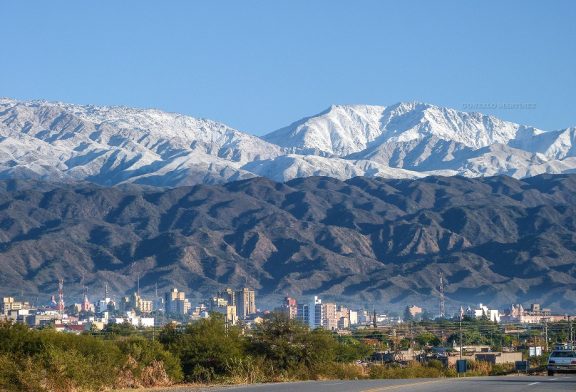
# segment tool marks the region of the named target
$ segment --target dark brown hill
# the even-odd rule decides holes
[[[161,190],[134,186],[103,188],[92,185],[59,185],[39,182],[10,180],[0,182],[0,294],[33,295],[55,293],[58,275],[64,277],[68,293],[79,294],[83,275],[92,295],[100,294],[106,281],[118,294],[132,291],[139,274],[142,290],[151,294],[157,282],[160,291],[176,285],[199,297],[229,285],[236,287],[246,284],[256,287],[260,295],[273,299],[287,294],[301,298],[317,294],[352,303],[362,303],[383,308],[396,308],[412,302],[436,306],[438,273],[442,270],[449,283],[445,291],[450,304],[484,302],[494,306],[518,302],[539,302],[560,310],[573,309],[576,303],[576,175],[555,175],[517,180],[507,177],[473,179],[458,177],[429,177],[417,180],[392,180],[359,177],[344,181],[320,177],[293,180],[283,184],[260,178],[219,185],[204,185]]]

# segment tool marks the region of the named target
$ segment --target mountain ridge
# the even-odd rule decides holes
[[[43,101],[21,101],[5,98],[0,100],[0,178],[28,178],[64,182],[87,181],[107,186],[128,183],[167,187],[208,183],[220,183],[261,176],[281,181],[310,176],[331,176],[342,180],[356,176],[371,176],[389,178],[417,178],[428,175],[462,175],[471,177],[504,174],[519,178],[546,173],[569,173],[576,170],[576,128],[545,132],[536,128],[517,124],[475,112],[469,113],[418,102],[399,103],[388,106],[366,105],[334,105],[319,114],[307,117],[261,137],[250,135],[213,120],[203,119],[152,109],[135,109],[123,106],[78,105]]]
[[[576,256],[576,174],[566,175],[542,175],[519,180],[504,176],[476,178],[430,176],[416,180],[356,177],[343,181],[328,177],[306,177],[280,183],[260,177],[220,184],[204,184],[164,189],[130,184],[112,188],[91,184],[60,184],[29,180],[0,180],[0,257],[3,267],[0,282],[4,295],[18,295],[22,289],[30,296],[55,294],[58,276],[64,277],[68,296],[80,295],[85,283],[93,297],[107,284],[116,295],[130,293],[139,277],[142,291],[150,295],[157,284],[161,291],[176,287],[186,290],[195,298],[208,296],[225,287],[253,286],[266,303],[278,302],[284,294],[304,299],[318,295],[352,304],[376,304],[381,308],[398,308],[418,302],[433,310],[437,303],[437,276],[442,271],[449,283],[445,294],[450,305],[480,302],[502,307],[513,303],[541,303],[559,310],[572,308],[576,303],[576,268],[573,261]]]

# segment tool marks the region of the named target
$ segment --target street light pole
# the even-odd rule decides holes
[[[548,329],[547,318],[544,319],[545,335],[545,351],[548,352]]]
[[[460,359],[462,359],[463,343],[462,327],[463,311],[462,307],[461,307],[459,323],[460,341]]]
[[[570,350],[573,350],[574,345],[573,328],[573,324],[571,319],[569,318],[572,316],[568,316],[568,319],[570,331]]]

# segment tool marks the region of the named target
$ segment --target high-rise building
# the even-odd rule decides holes
[[[230,306],[236,306],[236,294],[233,289],[229,288],[226,288],[226,289],[222,291],[217,293],[217,297],[225,299]]]
[[[323,308],[322,327],[328,330],[334,330],[338,329],[338,324],[339,318],[337,314],[337,305],[334,303],[325,303],[321,305]]]
[[[322,301],[319,297],[315,296],[314,299],[314,308],[313,327],[315,328],[319,328],[323,326],[323,324],[324,314],[323,316],[324,309],[322,305]]]
[[[235,325],[238,320],[237,309],[235,305],[229,305],[227,299],[218,297],[213,297],[210,302],[210,311],[219,313],[224,315],[226,322],[231,325]]]
[[[289,297],[285,297],[282,308],[282,311],[291,319],[296,319],[298,310],[297,307],[297,303],[296,299]]]
[[[301,304],[297,304],[297,314],[296,319],[302,323],[306,325],[310,325],[310,308],[309,304],[299,303]]]
[[[349,310],[349,319],[350,325],[357,325],[358,323],[358,311],[353,310]]]
[[[186,297],[184,292],[180,291],[179,292],[177,288],[173,288],[170,292],[165,293],[164,304],[165,312],[169,314],[178,314],[183,315],[188,313],[191,307],[189,301]]]
[[[121,305],[124,311],[134,310],[138,310],[142,313],[149,313],[153,311],[153,301],[144,299],[137,293],[139,292],[135,292],[130,296],[124,297]]]
[[[255,290],[248,288],[243,288],[243,289],[235,293],[235,297],[238,319],[244,319],[248,316],[256,313],[255,296]]]
[[[351,323],[350,318],[350,316],[351,310],[344,306],[338,306],[337,316],[338,320],[338,329],[345,329],[349,328]]]

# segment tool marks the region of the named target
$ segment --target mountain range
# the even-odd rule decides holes
[[[64,277],[69,292],[79,293],[83,285],[100,291],[107,282],[117,295],[131,291],[139,275],[142,289],[149,293],[157,283],[161,290],[175,286],[189,291],[192,297],[203,297],[227,286],[251,285],[265,298],[324,296],[350,303],[398,307],[411,303],[437,303],[437,278],[441,271],[450,283],[445,292],[451,304],[486,302],[494,306],[520,302],[539,302],[557,309],[572,309],[576,304],[576,173],[576,128],[548,132],[481,114],[463,112],[421,103],[401,103],[391,106],[339,105],[258,138],[218,122],[154,110],[0,99],[0,286],[4,294],[55,294],[57,277]]]
[[[87,285],[91,298],[102,296],[106,282],[116,296],[134,291],[138,277],[141,290],[151,297],[157,284],[160,294],[174,286],[185,290],[193,298],[204,298],[227,286],[239,288],[246,284],[257,289],[259,303],[277,304],[285,294],[305,301],[316,295],[350,304],[399,309],[411,303],[423,304],[434,313],[438,308],[438,283],[440,271],[448,282],[445,290],[448,309],[457,310],[460,305],[481,302],[496,306],[536,303],[567,311],[576,307],[576,175],[542,175],[519,180],[504,176],[476,178],[431,176],[416,180],[357,177],[344,181],[327,177],[310,177],[278,183],[261,177],[215,185],[201,185],[162,189],[131,184],[107,188],[91,184],[60,184],[27,180],[0,180],[0,286],[4,294],[44,295],[45,300],[57,291],[57,277],[63,277],[68,302]]]
[[[343,179],[359,176],[393,178],[418,178],[429,175],[460,175],[469,177],[488,176],[501,174],[521,178],[545,173],[556,174],[573,172],[576,168],[576,128],[545,132],[536,128],[517,124],[479,113],[468,113],[421,103],[400,103],[392,106],[336,105],[317,115],[300,120],[286,127],[260,137],[244,133],[218,122],[155,110],[120,107],[87,106],[39,101],[21,101],[0,98],[0,178],[33,179],[68,183],[86,181],[105,186],[132,183],[164,187],[171,187],[203,183],[212,184],[263,176],[279,182],[310,176],[327,176]]]

